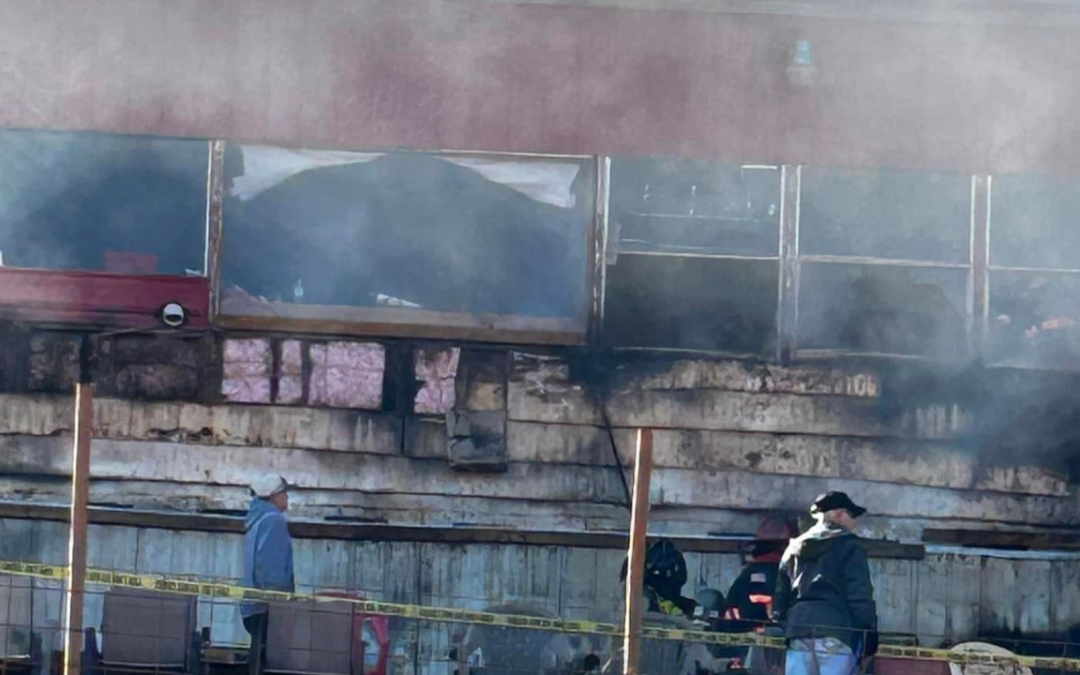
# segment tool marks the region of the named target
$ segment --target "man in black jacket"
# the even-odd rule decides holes
[[[783,623],[789,643],[786,671],[787,675],[854,675],[860,658],[873,655],[877,646],[877,616],[867,558],[858,538],[851,532],[855,524],[854,520],[865,513],[865,509],[854,504],[846,493],[830,492],[817,497],[811,509],[818,523],[790,544],[781,561],[774,601],[774,619]]]

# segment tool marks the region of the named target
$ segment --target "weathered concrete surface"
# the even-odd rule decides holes
[[[92,476],[99,478],[154,480],[239,486],[249,486],[254,478],[276,471],[301,487],[329,490],[465,495],[529,500],[619,502],[623,501],[622,487],[613,471],[602,467],[585,468],[538,464],[512,464],[503,479],[452,471],[445,460],[420,460],[380,454],[317,451],[285,448],[216,446],[101,440],[94,441]],[[60,438],[0,436],[0,473],[31,475],[67,475],[70,471],[70,441]]]
[[[396,526],[451,527],[464,525],[546,532],[625,532],[628,521],[627,511],[621,505],[580,502],[543,502],[489,498],[485,497],[373,493],[295,488],[292,493],[290,519],[302,521],[332,520],[378,523]],[[249,490],[245,487],[158,481],[95,479],[91,481],[90,501],[93,505],[169,513],[184,512],[209,514],[246,512],[251,500]],[[32,478],[0,476],[0,501],[19,504],[66,505],[70,498],[70,483],[62,476]],[[704,528],[736,533],[752,532],[758,523],[758,515],[750,513],[713,511],[708,514],[707,525],[700,518],[680,529],[680,512],[656,519],[652,525],[671,535],[700,535]]]
[[[501,479],[452,471],[446,461],[414,459],[400,456],[261,447],[214,446],[103,440],[94,441],[93,477],[102,478],[244,486],[267,471],[278,472],[300,486],[308,489],[486,497],[525,500],[623,503],[624,492],[614,468],[525,463],[510,463]],[[982,522],[1072,525],[1079,517],[1080,506],[1074,498],[1028,496],[877,483],[867,481],[756,474],[744,471],[705,471],[698,469],[655,468],[651,501],[657,507],[703,507],[723,509],[802,511],[820,492],[841,488],[882,516],[928,518],[941,517]],[[0,439],[0,473],[64,476],[71,470],[69,442],[62,438],[7,436]]]
[[[622,505],[587,502],[549,502],[486,497],[364,492],[299,488],[294,490],[289,517],[302,521],[343,520],[401,526],[439,527],[472,526],[528,531],[555,532],[625,532],[628,525],[628,513]],[[149,511],[205,513],[244,513],[251,499],[246,487],[160,481],[124,480],[102,478],[91,481],[91,504]],[[735,509],[657,505],[650,516],[650,532],[657,535],[697,537],[712,535],[751,535],[760,523],[760,512]],[[926,517],[895,517],[871,514],[859,520],[860,534],[869,538],[919,543],[926,528],[970,528],[971,522],[934,514]],[[29,478],[0,475],[0,501],[22,504],[65,505],[70,497],[70,485],[63,476]],[[1049,531],[1038,523],[1025,525],[1009,524],[1010,531]],[[805,504],[787,513],[788,517],[808,518]]]
[[[618,391],[633,389],[651,390],[712,389],[761,393],[780,393],[845,396],[863,398],[876,398],[881,394],[882,382],[878,373],[851,369],[843,370],[832,368],[796,368],[773,365],[761,365],[729,360],[682,359],[659,366],[627,365],[615,368],[612,389]],[[529,360],[536,360],[520,353],[515,355],[515,363],[527,370]]]
[[[984,465],[975,451],[935,442],[864,438],[715,431],[656,429],[653,433],[655,466],[707,470],[736,470],[760,473],[838,478],[913,485],[1061,496],[1071,494],[1067,478],[1041,467],[1017,466],[1008,467]],[[566,463],[588,465],[615,465],[607,432],[599,427],[521,422],[508,423],[508,445],[511,461]],[[613,431],[623,466],[632,467],[636,430],[619,428]]]
[[[677,366],[652,377],[652,388],[626,387],[608,393],[605,404],[611,422],[614,426],[791,433],[846,436],[897,437],[940,440],[958,437],[971,427],[971,416],[957,405],[925,405],[897,412],[886,411],[874,397],[834,392],[879,392],[881,384],[867,385],[867,376],[848,376],[827,372],[809,378],[806,371],[775,370],[777,375],[763,376],[744,366],[729,364],[706,369],[706,380],[716,388],[691,389],[661,385],[679,384],[679,376],[688,366]],[[509,420],[600,426],[602,419],[595,397],[581,381],[572,379],[570,363],[555,357],[541,357],[517,353],[508,387]],[[629,373],[620,376],[631,382]]]
[[[92,375],[97,385],[99,395],[148,400],[187,400],[208,402],[216,400],[217,382],[220,376],[220,356],[218,343],[213,336],[189,337],[130,335],[118,335],[113,337],[96,340],[92,368]]]
[[[32,391],[45,392],[68,392],[73,390],[79,376],[79,342],[77,337],[68,335],[45,334],[34,335],[29,341],[28,389]]]
[[[298,587],[304,590],[348,588],[380,600],[475,608],[514,601],[535,604],[561,617],[616,621],[621,611],[619,568],[625,554],[619,550],[483,544],[469,545],[297,540],[295,550]],[[985,633],[1004,633],[1017,626],[1033,634],[1063,630],[1080,620],[1080,560],[1010,560],[951,555],[931,555],[924,561],[870,560],[882,630],[919,634],[920,644],[931,646],[970,639]],[[240,535],[90,526],[90,565],[134,572],[235,579],[239,576],[242,540]],[[62,563],[66,538],[64,523],[2,519],[0,533],[11,558]],[[687,554],[690,595],[700,587],[716,588],[726,592],[743,564],[738,554]],[[224,641],[243,634],[229,603],[214,606],[212,618],[208,598],[200,603],[200,623],[212,626],[212,639]],[[61,589],[44,586],[35,589],[35,623],[40,626],[59,625]],[[447,640],[439,626],[423,624],[419,640],[431,649]],[[100,625],[100,604],[88,603],[87,626]],[[420,651],[424,659],[438,657],[440,651]]]
[[[391,414],[321,408],[280,407],[237,405],[206,406],[190,403],[152,403],[119,399],[97,398],[95,402],[95,434],[99,437],[117,439],[184,441],[193,443],[244,446],[298,447],[372,453],[397,454],[401,452],[402,418]],[[23,434],[46,436],[71,433],[73,421],[73,400],[67,397],[0,395],[0,434]]]
[[[1065,478],[1040,467],[984,465],[973,452],[933,442],[718,431],[658,429],[654,434],[656,463],[663,467],[833,478],[945,488],[1060,496],[1071,494]],[[314,408],[150,403],[111,399],[96,400],[97,434],[103,438],[165,441],[212,445],[249,446],[391,454],[401,454],[421,458],[446,458],[445,424],[410,418],[407,423],[395,415]],[[590,466],[610,466],[614,464],[605,432],[597,427],[509,422],[506,446],[509,462],[580,464]],[[70,433],[72,412],[68,397],[0,395],[0,434],[48,436]],[[616,429],[616,441],[628,466],[631,462],[633,430]],[[403,426],[409,429],[403,441]]]
[[[506,410],[506,392],[508,353],[502,351],[475,349],[463,349],[456,383],[460,405],[464,410],[484,412]]]

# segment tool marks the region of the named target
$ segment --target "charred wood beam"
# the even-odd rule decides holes
[[[403,541],[424,543],[513,544],[536,546],[557,546],[594,549],[626,549],[628,534],[617,532],[551,532],[472,527],[450,528],[405,527],[352,523],[315,522],[290,522],[290,531],[294,537],[302,539],[327,539],[377,541]],[[92,507],[88,510],[90,524],[157,529],[244,534],[244,518],[221,516]],[[748,542],[740,539],[712,539],[689,537],[668,537],[682,552],[726,554],[746,553]],[[66,521],[69,508],[59,505],[36,505],[20,503],[0,503],[0,518],[32,520]],[[868,554],[875,558],[919,560],[925,558],[925,547],[917,544],[904,544],[881,540],[864,540]]]
[[[1080,550],[1080,535],[1072,533],[1001,531],[986,531],[955,529],[925,529],[923,536],[923,543],[981,548],[1028,550]]]

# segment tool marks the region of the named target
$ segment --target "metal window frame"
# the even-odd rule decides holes
[[[758,163],[741,163],[716,161],[717,164],[732,165],[736,164],[743,169],[779,171],[780,183],[779,189],[780,207],[778,221],[778,249],[776,255],[761,256],[715,253],[698,253],[686,251],[618,251],[617,256],[640,257],[687,258],[719,261],[768,262],[778,263],[779,274],[776,322],[777,349],[773,357],[780,360],[784,352],[781,325],[785,315],[783,309],[785,295],[784,286],[785,275],[783,271],[785,250],[784,234],[788,205],[797,202],[789,196],[787,186],[791,181],[789,170],[796,168],[790,165]],[[602,336],[604,325],[603,305],[606,300],[607,271],[609,250],[609,219],[612,208],[610,202],[611,180],[610,174],[613,157],[605,154],[604,158],[607,175],[605,188],[607,203],[604,211],[603,228],[604,253],[602,274],[599,278],[603,287],[601,291],[601,314],[598,320],[593,344],[603,344]],[[612,352],[647,352],[669,354],[701,355],[736,359],[759,360],[764,356],[760,353],[750,354],[725,350],[709,350],[673,347],[607,346]]]
[[[788,263],[796,286],[788,302],[794,303],[795,307],[786,309],[793,318],[787,327],[789,332],[781,337],[781,341],[791,345],[790,351],[781,360],[844,358],[848,357],[928,362],[935,362],[940,360],[929,356],[888,352],[864,351],[842,348],[799,348],[799,332],[798,299],[802,263],[861,265],[883,267],[898,267],[908,269],[941,269],[964,270],[968,272],[965,284],[965,328],[969,337],[967,354],[970,359],[982,354],[971,341],[976,291],[978,280],[985,275],[985,265],[980,266],[975,253],[975,243],[978,238],[979,225],[976,221],[977,203],[977,175],[973,175],[969,212],[969,238],[971,245],[968,263],[955,263],[879,257],[874,256],[812,255],[801,254],[799,250],[799,208],[795,208],[794,222],[787,232],[790,238],[788,245],[793,259]],[[799,178],[797,202],[801,207],[801,171],[806,165],[798,165],[796,172]]]
[[[978,339],[981,348],[980,357],[984,354],[988,342],[991,323],[989,312],[991,299],[990,284],[992,275],[999,272],[1010,273],[1027,273],[1057,277],[1080,276],[1080,268],[1063,268],[993,265],[989,262],[992,248],[993,184],[993,175],[983,174],[985,195],[982,203],[983,211],[982,230],[983,238],[981,242],[983,261],[982,275],[980,279],[982,305],[979,309]],[[1047,369],[1038,366],[1017,364],[1003,365],[989,364],[994,368],[1005,368],[1017,370],[1044,371]]]
[[[600,155],[592,155],[456,150],[371,149],[345,151],[489,158],[514,158],[544,160],[574,160],[590,166],[594,172],[594,202],[589,226],[584,234],[587,245],[584,286],[585,298],[579,317],[554,319],[532,318],[522,315],[477,315],[426,310],[415,321],[398,321],[387,308],[365,308],[345,306],[326,306],[326,315],[313,318],[294,316],[257,316],[227,313],[221,306],[222,262],[228,226],[223,212],[225,140],[217,140],[210,173],[211,194],[215,196],[208,206],[208,232],[212,232],[213,272],[211,282],[212,304],[215,325],[225,329],[278,332],[289,334],[334,335],[425,339],[447,339],[495,343],[579,346],[587,344],[596,324],[597,311],[602,312],[602,291],[595,290],[603,277],[602,264],[596,265],[598,252],[606,250],[606,210],[600,216],[601,200],[607,201],[606,182]]]
[[[71,270],[23,267],[15,265],[0,266],[0,285],[6,285],[8,297],[0,298],[0,318],[20,322],[31,322],[40,326],[109,328],[120,327],[136,331],[158,328],[155,312],[161,302],[181,302],[189,311],[188,328],[199,330],[212,327],[214,272],[211,266],[214,255],[211,249],[216,237],[212,223],[211,187],[213,179],[213,141],[199,138],[186,138],[93,130],[1,129],[20,133],[120,138],[153,141],[175,141],[205,143],[207,187],[205,196],[206,218],[204,223],[203,256],[204,268],[200,275],[166,274],[132,274],[95,270]],[[87,289],[116,300],[105,304],[81,301],[65,302],[36,302],[27,300],[27,295],[19,290],[20,284],[24,288],[31,286],[41,294],[64,298],[85,296]]]

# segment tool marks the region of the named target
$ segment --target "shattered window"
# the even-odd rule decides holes
[[[603,342],[615,347],[703,350],[758,356],[776,354],[779,269],[779,243],[782,191],[780,168],[673,159],[617,159],[612,162]]]
[[[946,360],[962,357],[966,350],[966,270],[854,264],[803,263],[800,281],[799,306],[799,349],[845,350],[886,354],[923,356]]]
[[[990,277],[988,331],[989,335],[988,362],[997,365],[1027,367],[1080,369],[1080,275],[1005,271],[993,270]]]
[[[779,168],[721,164],[689,160],[624,159],[613,162],[611,180],[611,244],[620,252],[658,252],[741,255],[770,257],[778,255],[781,196]]]
[[[851,170],[803,166],[799,215],[800,250],[803,255],[864,257],[966,264],[970,258],[971,178],[967,174],[886,170]]]
[[[992,177],[989,236],[990,252],[987,361],[994,365],[1080,370],[1080,210],[1079,182],[1075,179],[1033,175],[1005,175]]]
[[[1080,180],[1044,176],[1006,175],[994,177],[992,183],[990,241],[990,262],[992,266],[1048,269],[1053,268],[1080,269]]]
[[[404,326],[424,324],[467,328],[583,332],[586,325],[589,244],[595,206],[595,168],[585,159],[410,153],[362,153],[291,150],[254,146],[230,146],[226,154],[222,310],[227,315],[384,323]]]
[[[739,354],[766,356],[775,353],[778,285],[778,263],[740,260],[714,260],[676,257],[667,259],[653,256],[623,256],[608,272],[605,333],[610,343],[622,347],[657,348],[721,351]]]
[[[802,167],[798,233],[800,268],[797,338],[798,351],[848,352],[927,357],[940,360],[961,359],[968,353],[968,283],[972,234],[972,178],[958,173]]]
[[[0,266],[57,270],[75,270],[130,274],[204,275],[209,149],[206,141],[166,139],[98,134],[0,130]]]

